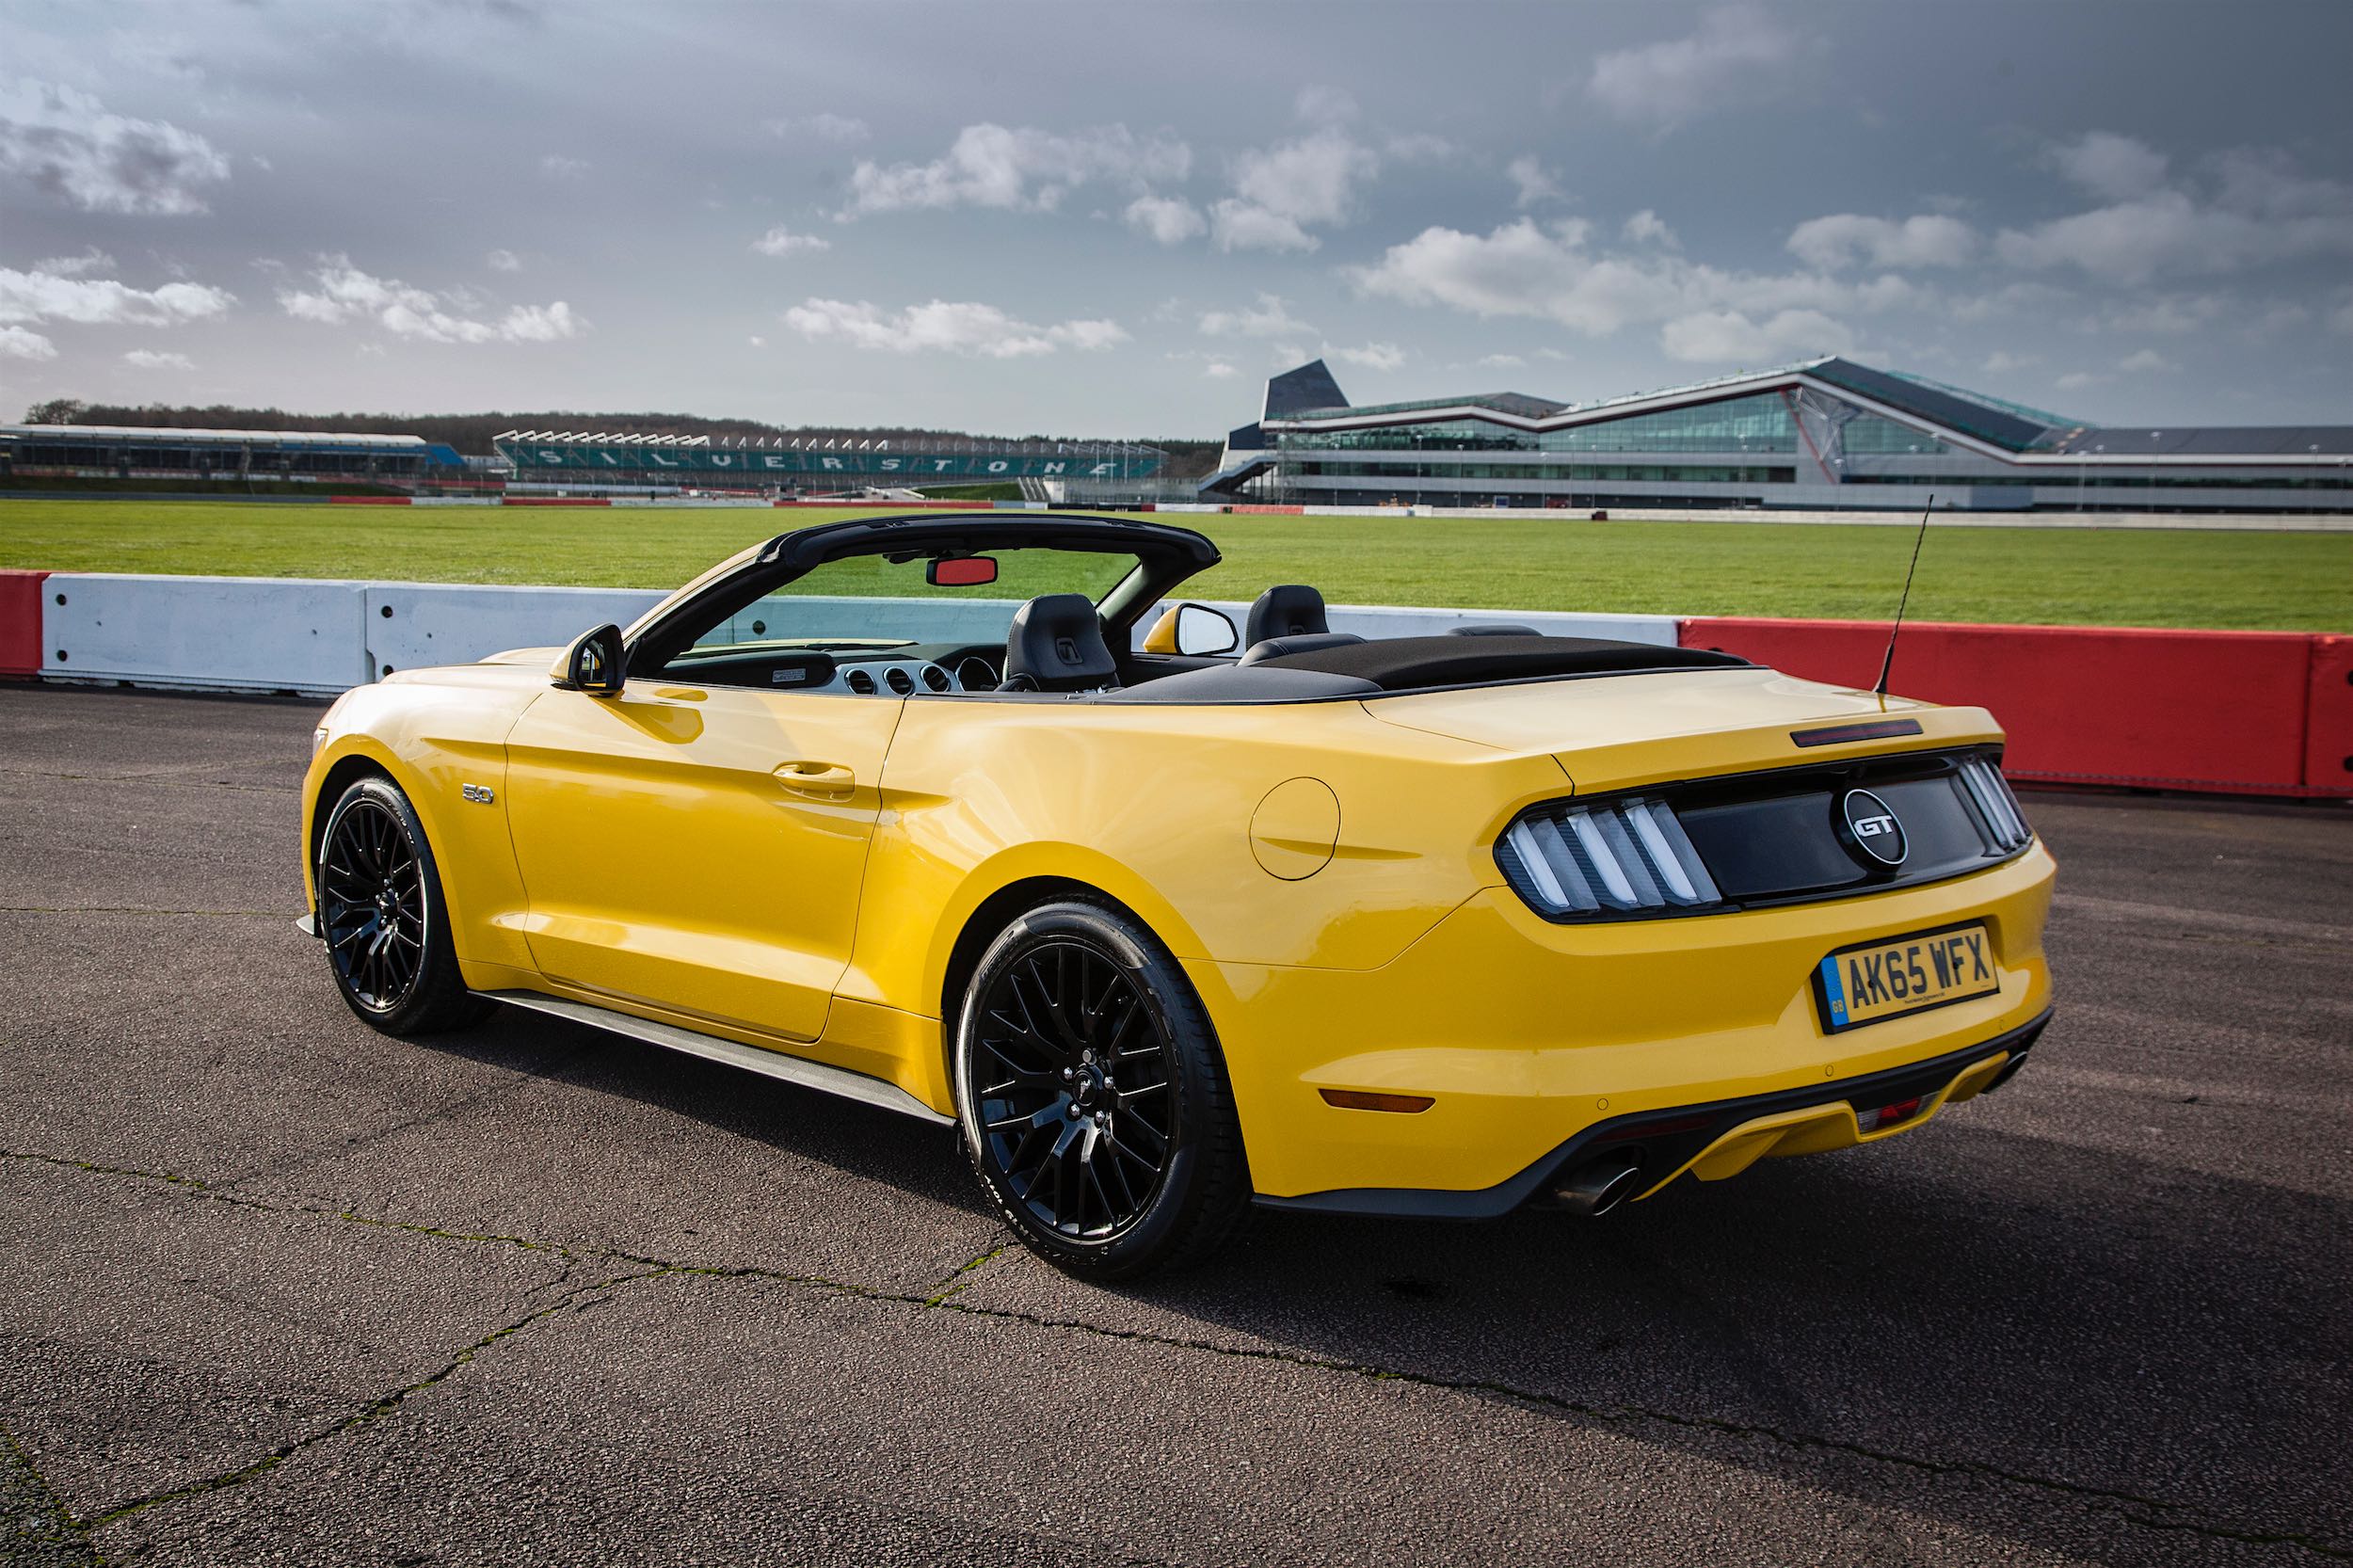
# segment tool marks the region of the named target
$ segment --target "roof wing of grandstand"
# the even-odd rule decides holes
[[[1308,406],[1289,393],[1277,399],[1278,383],[1300,389],[1331,380],[1320,360],[1270,380],[1268,410],[1261,423],[1297,430],[1419,424],[1456,419],[1478,420],[1530,433],[1560,430],[1673,408],[1812,386],[1958,446],[2025,465],[2306,459],[2345,455],[2348,439],[2346,426],[2177,427],[2103,427],[1990,396],[1830,356],[1655,391],[1575,405],[1555,404],[1516,393],[1487,393],[1373,406]],[[1233,460],[1204,488],[1229,486],[1246,477],[1244,461]],[[1241,458],[1241,443],[1229,441],[1229,460]],[[1241,429],[1258,436],[1257,447],[1271,445],[1256,426]]]

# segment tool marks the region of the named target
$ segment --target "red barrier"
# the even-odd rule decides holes
[[[2307,724],[2305,783],[2315,793],[2353,793],[2353,636],[2316,636],[2312,639],[2312,659]]]
[[[328,498],[330,503],[336,504],[373,505],[408,505],[412,504],[412,498],[407,495],[388,496],[334,494]]]
[[[2311,766],[2320,750],[2307,719],[2317,713],[2315,661],[2323,645],[2349,641],[2295,633],[1907,623],[1896,653],[1889,687],[1900,696],[1989,708],[2009,733],[2005,770],[2019,778],[2257,794],[2353,794],[2353,775]],[[1802,677],[1866,689],[1876,680],[1889,629],[1886,623],[1714,617],[1683,621],[1683,645],[1721,648]],[[2353,704],[2337,698],[2329,732],[2353,744]]]
[[[42,584],[49,572],[34,570],[0,569],[0,677],[38,676],[42,664],[43,599]]]

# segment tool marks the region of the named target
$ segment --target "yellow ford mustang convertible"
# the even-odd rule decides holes
[[[304,799],[313,930],[358,1016],[400,1035],[472,1021],[492,1000],[548,1012],[942,1124],[953,1123],[985,1188],[1025,1242],[1072,1272],[1119,1278],[1204,1255],[1256,1204],[1337,1213],[1488,1217],[1533,1204],[1588,1214],[1757,1160],[1893,1138],[2015,1074],[2049,1016],[2042,934],[2054,872],[1998,772],[2001,734],[1988,714],[1816,684],[1711,651],[1543,635],[1507,625],[1372,642],[1330,631],[1314,589],[1270,588],[1243,628],[1171,595],[1219,556],[1205,536],[1155,522],[1044,514],[939,514],[841,522],[792,532],[708,571],[634,624],[461,667],[405,671],[344,696],[321,723]]]

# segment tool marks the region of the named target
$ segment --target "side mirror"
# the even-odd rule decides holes
[[[570,645],[550,672],[552,683],[559,688],[576,690],[594,696],[606,697],[620,694],[626,681],[626,651],[619,627],[608,623],[583,634]]]
[[[1175,610],[1175,640],[1176,651],[1185,656],[1204,656],[1232,652],[1239,644],[1239,633],[1232,620],[1223,613],[1203,604],[1185,601]]]

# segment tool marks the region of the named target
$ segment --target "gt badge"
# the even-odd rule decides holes
[[[465,782],[461,787],[461,796],[466,801],[482,804],[491,804],[494,800],[494,792],[489,787]]]
[[[1848,791],[1840,806],[1849,846],[1867,867],[1891,870],[1903,864],[1908,852],[1906,835],[1898,818],[1881,798],[1867,790]]]

